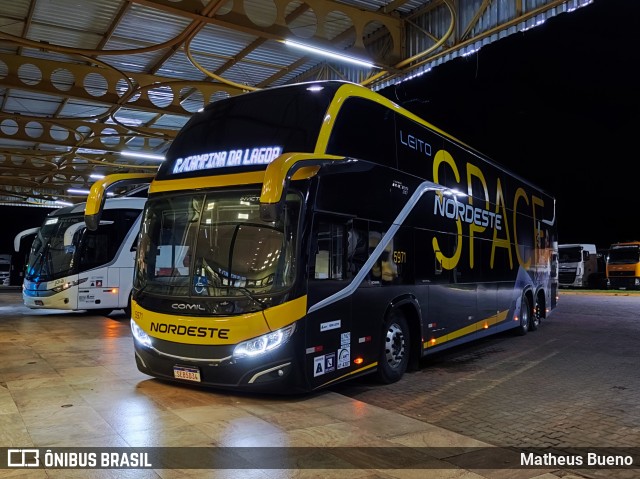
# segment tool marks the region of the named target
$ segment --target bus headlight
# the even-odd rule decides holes
[[[76,286],[83,283],[87,281],[88,278],[84,278],[76,281],[67,282],[63,284],[56,287],[52,288],[52,292],[59,293],[74,286]]]
[[[151,342],[151,338],[147,334],[147,333],[142,330],[132,318],[131,320],[131,326],[132,334],[136,341],[141,345],[146,347],[150,347],[152,346]]]
[[[274,350],[278,348],[287,342],[295,330],[295,323],[286,327],[258,337],[240,343],[234,348],[233,355],[234,359],[244,358],[257,356]]]

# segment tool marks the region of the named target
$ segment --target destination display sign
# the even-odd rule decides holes
[[[282,153],[282,146],[262,146],[253,148],[239,149],[233,149],[204,153],[178,158],[175,161],[171,173],[176,174],[220,168],[231,167],[246,166],[265,165],[270,163]]]

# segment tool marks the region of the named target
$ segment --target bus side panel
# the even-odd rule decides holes
[[[112,292],[113,289],[119,279],[118,268],[101,267],[89,271],[80,275],[80,278],[86,278],[78,290],[78,309],[114,309],[118,307],[118,295]]]
[[[358,347],[353,328],[351,309],[351,299],[348,297],[342,300],[327,306],[309,314],[306,321],[306,346],[303,373],[308,379],[311,389],[315,389],[332,382],[337,382],[338,378],[350,376],[359,367],[352,362],[353,355],[358,353]]]
[[[133,267],[123,267],[119,268],[120,276],[119,284],[120,284],[118,300],[120,308],[128,307],[129,299],[131,293],[133,278]]]
[[[436,346],[453,340],[463,338],[468,341],[474,338],[476,329],[475,325],[477,308],[476,289],[476,284],[441,284],[429,286],[429,305],[427,315],[423,316],[424,330],[424,340],[428,343],[428,347]]]

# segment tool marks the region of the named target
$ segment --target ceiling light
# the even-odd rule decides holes
[[[66,190],[68,191],[66,192],[73,194],[80,194],[87,195],[91,192],[89,190],[83,189],[77,189],[71,188]]]
[[[119,154],[126,157],[162,161],[166,158],[162,155],[142,153],[138,152],[130,151],[123,151]]]
[[[78,149],[74,151],[79,154],[100,154],[100,155],[109,153],[108,151],[104,150],[89,148],[78,148]]]
[[[95,174],[90,174],[89,177],[95,179],[102,179],[106,176],[105,175],[99,174],[93,173]]]
[[[331,58],[342,61],[352,63],[368,68],[375,68],[375,64],[374,66],[373,63],[363,60],[358,59],[344,54],[336,53],[323,49],[299,43],[289,40],[284,40],[284,43],[289,46],[307,51],[313,53]]]

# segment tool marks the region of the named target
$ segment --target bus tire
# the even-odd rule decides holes
[[[388,384],[399,381],[407,369],[409,361],[410,342],[409,329],[406,319],[402,313],[398,311],[393,311],[385,320],[383,326],[380,350],[380,354],[378,360],[377,374],[379,381],[385,384]]]
[[[531,309],[529,303],[528,297],[523,293],[521,300],[520,315],[520,319],[519,324],[516,330],[519,336],[523,336],[527,334],[530,328],[531,313]]]
[[[536,299],[529,323],[529,330],[534,331],[538,330],[542,319],[541,305],[539,299]]]

